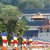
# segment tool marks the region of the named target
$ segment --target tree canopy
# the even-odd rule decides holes
[[[38,0],[39,1],[35,0],[26,0],[28,1],[21,2],[19,7],[22,9],[30,9],[41,8],[41,9],[45,7],[44,6],[43,2],[42,2]]]
[[[11,39],[13,33],[16,33],[19,37],[21,37],[20,35],[23,35],[24,34],[24,32],[27,28],[25,21],[24,20],[19,20],[19,18],[22,13],[17,7],[11,5],[5,5],[5,4],[0,3],[1,5],[0,5],[0,32],[6,31],[7,32],[7,36],[10,43],[10,39]],[[19,29],[19,28],[21,28]],[[20,32],[18,33],[18,32]],[[19,33],[21,33],[19,34]]]
[[[21,13],[19,9],[17,7],[9,5],[5,5],[3,6],[3,4],[0,5],[1,6],[2,6],[4,7],[1,7],[0,12],[0,19],[2,19],[4,23],[4,25],[8,26],[5,24],[9,24],[7,23],[11,20],[17,20]]]
[[[25,9],[29,9],[27,8],[31,9],[34,8],[32,9],[37,8],[50,8],[50,0],[0,0],[0,2],[1,2],[5,4],[13,5],[19,7],[21,10],[21,8]]]

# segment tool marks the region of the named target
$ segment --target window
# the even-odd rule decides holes
[[[41,34],[43,31],[41,27],[40,32]]]
[[[30,36],[33,37],[33,35]]]
[[[47,35],[48,37],[48,34]]]
[[[49,29],[47,29],[47,32],[49,32]]]
[[[46,32],[46,29],[43,29],[43,32]]]
[[[41,35],[40,34],[40,36],[41,36]]]

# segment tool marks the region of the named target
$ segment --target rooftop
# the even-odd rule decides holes
[[[44,16],[40,13],[38,13],[31,18],[44,18]]]
[[[40,28],[45,29],[50,29],[50,21],[48,21],[41,26],[40,27]]]
[[[28,36],[33,35],[38,35],[38,30],[26,30],[24,35]]]
[[[43,20],[39,21],[40,20],[36,21],[27,21],[27,25],[32,26],[41,26],[45,23],[46,23],[47,20]]]

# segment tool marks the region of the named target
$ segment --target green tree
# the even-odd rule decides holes
[[[1,19],[0,24],[0,31],[3,32],[1,31],[6,31],[8,36],[7,35],[9,43],[13,33],[17,33],[18,37],[18,39],[22,39],[21,38],[21,36],[24,35],[24,31],[28,29],[28,26],[26,24],[26,20],[19,20],[19,18],[21,14],[20,10],[16,7],[14,6],[8,5],[4,5],[4,7],[1,7],[0,12],[0,21]],[[0,4],[0,6],[1,6],[1,5]],[[20,41],[21,40],[19,40],[19,41]]]
[[[24,0],[26,1],[22,0],[19,2],[20,7],[19,5],[19,7],[22,9],[29,9],[40,8],[44,8],[44,3],[39,0],[38,1],[36,0]]]
[[[44,0],[45,9],[46,8],[50,8],[50,0]]]
[[[16,6],[20,9],[29,9],[40,8],[44,8],[44,2],[40,0],[36,1],[38,0],[1,0],[2,3],[6,4],[10,4]]]
[[[0,2],[4,3],[5,4],[10,4],[11,2],[11,0],[0,0]]]
[[[0,19],[0,33],[4,31],[6,31],[6,26],[4,24],[3,19]]]
[[[24,34],[25,30],[29,29],[29,26],[25,24],[27,24],[26,20],[19,20],[17,23],[15,28],[15,32],[17,32],[19,42],[22,43],[22,38],[21,38]]]
[[[0,2],[0,9],[1,9],[6,6]]]
[[[13,34],[14,31],[14,28],[16,24],[18,19],[18,20],[20,15],[21,15],[21,13],[17,7],[14,6],[11,6],[11,5],[5,5],[6,6],[0,9],[1,12],[0,12],[0,18],[2,18],[3,19],[3,22],[0,22],[1,24],[0,24],[1,27],[4,27],[5,26],[6,27],[6,30],[8,34],[8,40],[10,40],[12,34]],[[4,29],[5,30],[4,28],[3,29],[1,28],[3,30]],[[5,22],[3,23],[3,22]]]
[[[0,18],[2,18],[3,19],[5,24],[8,24],[9,22],[10,21],[18,20],[19,17],[21,13],[18,8],[14,6],[6,5],[5,7],[0,10],[1,11],[0,14]],[[11,22],[11,23],[12,23],[13,22]]]
[[[3,27],[4,25],[5,27],[2,29],[1,27],[2,31],[4,29],[5,30],[4,28],[6,27],[6,31],[7,31],[8,35],[7,33],[8,37],[7,35],[9,43],[13,33],[17,33],[18,35],[18,39],[22,38],[21,37],[24,33],[24,31],[29,27],[27,26],[26,25],[26,20],[19,20],[19,18],[21,14],[21,13],[17,7],[8,5],[5,5],[5,7],[1,8],[0,17],[1,19],[2,17],[3,21],[2,23],[0,22],[2,25],[0,25],[1,26]],[[3,22],[4,22],[4,23],[3,24]]]
[[[16,6],[18,6],[18,1],[20,0],[0,0],[0,2],[1,2],[8,5],[8,4],[11,5],[9,4]]]

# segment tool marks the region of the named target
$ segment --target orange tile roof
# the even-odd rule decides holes
[[[50,29],[50,25],[44,25],[46,26],[42,26],[39,28],[46,29]]]
[[[38,28],[46,29],[50,29],[50,21],[49,20],[45,23],[43,23],[45,24],[41,26]]]
[[[37,14],[31,18],[44,18],[44,16],[40,13]]]

